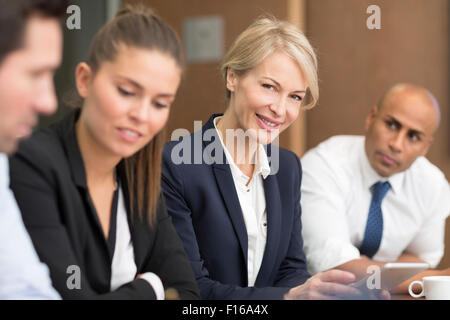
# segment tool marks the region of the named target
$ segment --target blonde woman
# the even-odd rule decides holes
[[[227,107],[224,115],[212,115],[201,131],[167,144],[163,154],[163,189],[169,213],[182,240],[194,270],[202,299],[322,299],[335,298],[341,295],[358,295],[359,291],[344,284],[356,280],[353,274],[336,270],[317,275],[310,279],[306,267],[301,230],[300,186],[302,170],[299,159],[294,153],[277,147],[272,142],[296,120],[301,109],[314,107],[318,97],[317,62],[313,49],[304,35],[291,24],[271,18],[260,18],[238,37],[225,57],[222,68],[227,94]],[[199,136],[203,137],[202,150],[196,150],[191,142]]]

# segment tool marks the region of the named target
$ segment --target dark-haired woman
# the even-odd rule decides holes
[[[121,11],[116,18],[101,29],[93,41],[87,61],[79,64],[76,70],[77,91],[83,100],[82,105],[60,121],[34,134],[30,140],[23,143],[11,162],[11,183],[26,225],[41,260],[48,265],[54,286],[64,299],[165,299],[165,289],[174,288],[180,298],[195,299],[199,296],[191,267],[160,196],[161,152],[163,138],[160,133],[166,123],[181,77],[183,62],[180,46],[175,32],[147,9],[129,7]]]

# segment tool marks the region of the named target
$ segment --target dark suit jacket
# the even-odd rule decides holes
[[[49,127],[38,131],[28,140],[21,143],[18,152],[10,161],[11,175],[11,186],[23,215],[23,219],[40,259],[48,265],[53,285],[64,299],[155,299],[155,294],[151,286],[144,279],[137,279],[110,293],[111,265],[112,257],[88,191],[84,166],[76,138],[74,126],[79,111],[71,113],[62,120]],[[194,299],[199,297],[197,285],[189,261],[165,207],[164,201],[160,201],[153,227],[137,217],[136,212],[131,220],[128,198],[127,186],[120,163],[117,171],[125,198],[131,237],[133,244],[137,274],[153,272],[160,277],[165,288],[171,287],[177,289],[182,298]],[[81,273],[81,289],[68,289],[67,282],[72,283],[74,278],[69,278],[74,272],[67,268],[72,265],[79,266]]]
[[[202,299],[281,299],[288,289],[305,282],[308,276],[301,233],[300,200],[301,167],[298,157],[290,151],[279,149],[279,169],[276,174],[268,176],[264,181],[264,185],[268,223],[267,242],[261,267],[254,287],[248,287],[247,270],[247,251],[248,245],[247,232],[229,165],[225,161],[225,157],[216,133],[212,119],[218,115],[213,115],[202,130],[184,138],[182,145],[175,141],[168,143],[165,147],[163,155],[163,189],[169,214],[182,240],[193,267]],[[202,164],[190,164],[186,162],[202,159],[203,151],[207,154],[214,149],[212,153],[215,160],[213,164],[206,164],[214,161],[206,155]],[[175,164],[177,155],[181,155],[186,161],[182,164]],[[203,134],[208,130],[206,139],[211,141],[201,141]],[[268,156],[274,146],[268,146]],[[196,156],[195,151],[202,152]],[[184,144],[184,152],[180,152]]]

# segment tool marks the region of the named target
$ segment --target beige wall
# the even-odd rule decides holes
[[[384,90],[397,82],[411,82],[424,86],[433,92],[441,106],[442,123],[427,157],[434,163],[450,178],[450,158],[449,93],[448,8],[448,0],[435,0],[431,1],[415,0],[378,1],[366,0],[310,0],[307,4],[307,28],[309,38],[318,51],[320,68],[319,69],[321,95],[318,107],[308,112],[307,119],[308,128],[307,133],[308,147],[312,147],[329,136],[340,134],[363,134],[365,117]],[[381,9],[381,30],[367,30],[366,25],[366,8],[371,4],[378,4]],[[441,265],[450,266],[450,223],[447,223],[447,251]]]

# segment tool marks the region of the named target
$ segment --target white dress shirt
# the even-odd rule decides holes
[[[262,261],[266,244],[267,232],[267,221],[266,204],[263,181],[270,174],[270,168],[266,152],[262,145],[258,143],[257,151],[255,154],[255,168],[249,184],[248,182],[250,178],[241,171],[235,163],[231,155],[225,146],[220,133],[216,126],[217,121],[222,117],[216,117],[214,120],[214,125],[218,133],[222,147],[223,147],[227,161],[230,167],[236,190],[239,200],[248,236],[247,268],[248,274],[248,286],[254,286]]]
[[[136,276],[137,269],[134,257],[134,250],[131,238],[125,205],[121,188],[119,188],[117,210],[116,234],[116,238],[111,270],[111,291],[115,290],[121,286],[134,280]],[[155,293],[157,300],[164,300],[165,294],[163,285],[159,277],[151,271],[140,275],[140,278],[146,280],[152,287]]]
[[[379,250],[373,257],[374,261],[389,262],[396,261],[405,251],[417,256],[435,268],[443,256],[445,220],[450,212],[450,187],[442,172],[425,158],[420,157],[405,171],[386,178],[380,177],[371,166],[364,149],[365,138],[361,136],[336,136],[325,141],[306,153],[302,159],[303,177],[301,189],[302,195],[301,199],[304,248],[307,258],[309,271],[314,274],[337,266],[351,260],[360,258],[359,248],[363,239],[372,196],[370,187],[378,181],[390,181],[391,188],[382,202],[383,222],[383,233]]]
[[[0,153],[0,300],[9,299],[60,299],[60,296],[52,286],[48,268],[45,264],[41,263],[23,223],[22,217],[13,194],[9,187],[9,169],[7,156]]]

